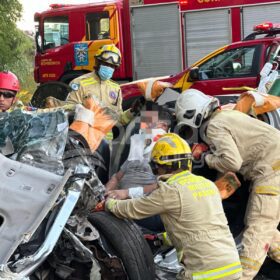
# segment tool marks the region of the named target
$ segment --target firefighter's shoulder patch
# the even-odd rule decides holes
[[[71,90],[77,91],[79,89],[80,85],[76,83],[73,83],[69,86],[73,89]]]

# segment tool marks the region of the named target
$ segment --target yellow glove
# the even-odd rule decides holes
[[[105,205],[105,211],[110,211],[110,213],[115,205],[116,205],[117,201],[117,200],[110,198],[106,200]]]

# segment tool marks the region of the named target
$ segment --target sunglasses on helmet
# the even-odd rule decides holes
[[[0,96],[4,96],[2,97],[6,99],[10,98],[14,98],[15,96],[15,94],[11,92],[0,92]]]
[[[102,61],[110,62],[117,65],[120,64],[120,56],[116,53],[108,51],[104,51],[99,57],[98,55],[98,58],[104,60]]]

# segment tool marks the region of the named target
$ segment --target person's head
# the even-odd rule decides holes
[[[192,153],[190,148],[187,142],[175,133],[167,133],[160,138],[155,144],[152,151],[151,156],[151,164],[153,171],[156,175],[159,175],[175,173],[185,170],[191,171],[192,165]]]
[[[200,91],[195,89],[189,89],[183,92],[182,92],[178,99],[177,99],[175,108],[176,112],[176,118],[179,125],[183,124],[195,128],[199,128],[204,120],[210,117],[213,112],[219,107],[219,100],[214,97],[206,95]]]
[[[151,158],[150,157],[151,152],[155,143],[160,137],[168,132],[170,128],[171,120],[170,122],[170,117],[166,112],[160,111],[145,111],[141,113],[140,134],[144,134],[145,136],[145,145],[144,154],[147,159]]]
[[[4,72],[0,72],[0,110],[3,112],[7,111],[13,104],[16,100],[16,95],[20,88],[19,83],[19,81],[16,75],[11,72],[7,71],[2,71]]]
[[[99,49],[95,55],[96,62],[95,64],[95,68],[97,72],[97,73],[101,80],[106,80],[110,79],[113,75],[115,69],[119,67],[121,63],[121,54],[119,49],[113,44],[108,44],[110,45],[104,45]]]

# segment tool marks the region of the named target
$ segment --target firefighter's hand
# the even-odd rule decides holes
[[[95,206],[95,209],[94,207],[93,212],[96,212],[105,211],[105,200],[104,200],[100,202]]]
[[[110,198],[106,200],[105,203],[105,211],[110,212],[111,212],[114,206],[116,205],[117,201],[117,200]]]
[[[220,194],[222,199],[226,199],[232,195],[241,185],[241,184],[238,178],[235,173],[231,172],[228,172],[224,174],[224,175],[214,182],[219,190]]]
[[[192,155],[195,160],[200,160],[203,153],[209,150],[209,148],[206,144],[202,143],[198,144],[199,143],[195,143],[192,147]]]
[[[53,98],[54,97],[50,96],[46,98],[45,101],[45,107],[48,108],[52,108],[56,107],[54,103]]]
[[[139,114],[140,112],[145,103],[145,99],[142,95],[141,97],[137,98],[132,104],[130,108],[131,114],[132,112],[134,116],[140,115]]]
[[[122,200],[129,198],[129,193],[128,189],[124,189],[122,190],[113,190],[109,191],[106,193],[104,194],[109,198],[110,198]]]

